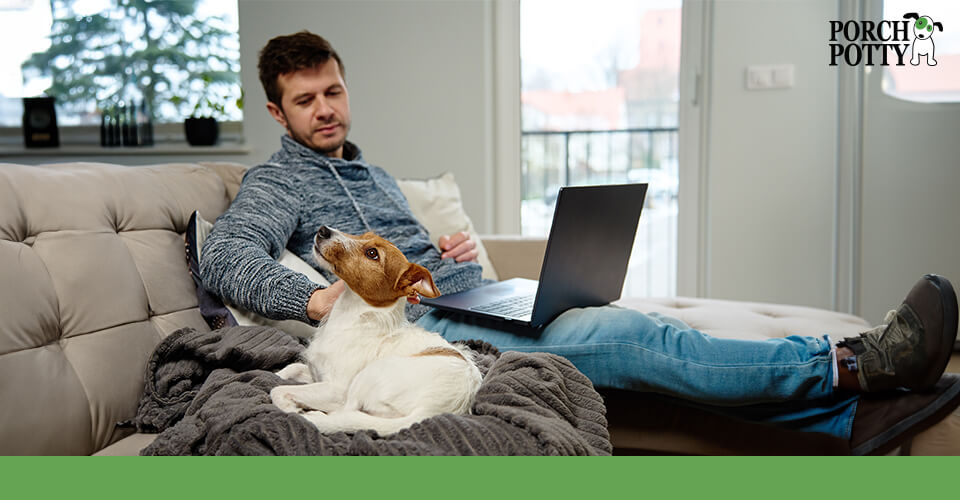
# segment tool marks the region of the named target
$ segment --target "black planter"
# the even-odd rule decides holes
[[[201,118],[191,117],[186,119],[184,123],[187,142],[191,145],[196,146],[208,146],[216,144],[219,134],[219,127],[216,119],[207,117]]]

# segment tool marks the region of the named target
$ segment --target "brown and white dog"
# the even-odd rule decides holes
[[[304,355],[305,363],[293,363],[277,373],[281,377],[308,383],[304,385],[280,385],[271,390],[272,402],[284,411],[300,413],[323,432],[352,431],[372,429],[383,435],[391,434],[429,417],[447,412],[465,414],[469,412],[481,381],[481,375],[469,350],[450,344],[439,335],[408,323],[404,313],[407,300],[415,301],[419,294],[428,297],[439,296],[431,275],[423,266],[409,262],[393,244],[372,233],[354,236],[323,226],[315,236],[314,257],[320,265],[337,275],[347,286],[315,334]]]

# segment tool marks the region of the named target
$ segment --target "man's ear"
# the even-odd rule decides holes
[[[441,295],[437,289],[433,281],[432,276],[428,270],[422,266],[411,262],[408,267],[398,279],[394,289],[408,296],[418,293],[423,296],[430,298],[434,298]]]
[[[272,117],[285,129],[288,129],[286,117],[281,108],[272,102],[268,101],[266,105],[267,108]]]

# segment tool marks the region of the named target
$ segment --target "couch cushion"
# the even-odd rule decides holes
[[[144,366],[157,341],[183,326],[205,327],[197,311],[193,285],[184,265],[182,234],[192,210],[199,209],[213,217],[223,212],[230,201],[223,180],[213,170],[199,165],[177,164],[137,167],[87,163],[72,163],[40,166],[0,165],[0,317],[4,320],[0,338],[0,422],[0,454],[89,454],[106,446],[122,436],[114,424],[133,416],[142,387]]]
[[[471,220],[463,208],[460,191],[453,174],[448,172],[437,177],[425,180],[405,179],[398,179],[397,183],[407,200],[412,212],[430,233],[431,241],[437,247],[440,236],[453,234],[463,231],[468,232],[477,246],[478,254],[477,260],[483,268],[482,278],[497,280],[497,273],[488,257],[482,241],[475,229]]]
[[[792,335],[821,336],[828,333],[834,341],[859,334],[871,326],[864,319],[848,314],[808,307],[752,302],[682,297],[668,298],[630,298],[618,300],[615,304],[649,313],[654,312],[679,319],[691,327],[715,337],[757,340],[786,337]]]

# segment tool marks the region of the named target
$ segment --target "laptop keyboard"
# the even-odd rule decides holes
[[[471,310],[510,317],[521,317],[530,315],[536,294],[530,294],[528,295],[512,296],[483,305],[472,307]]]

